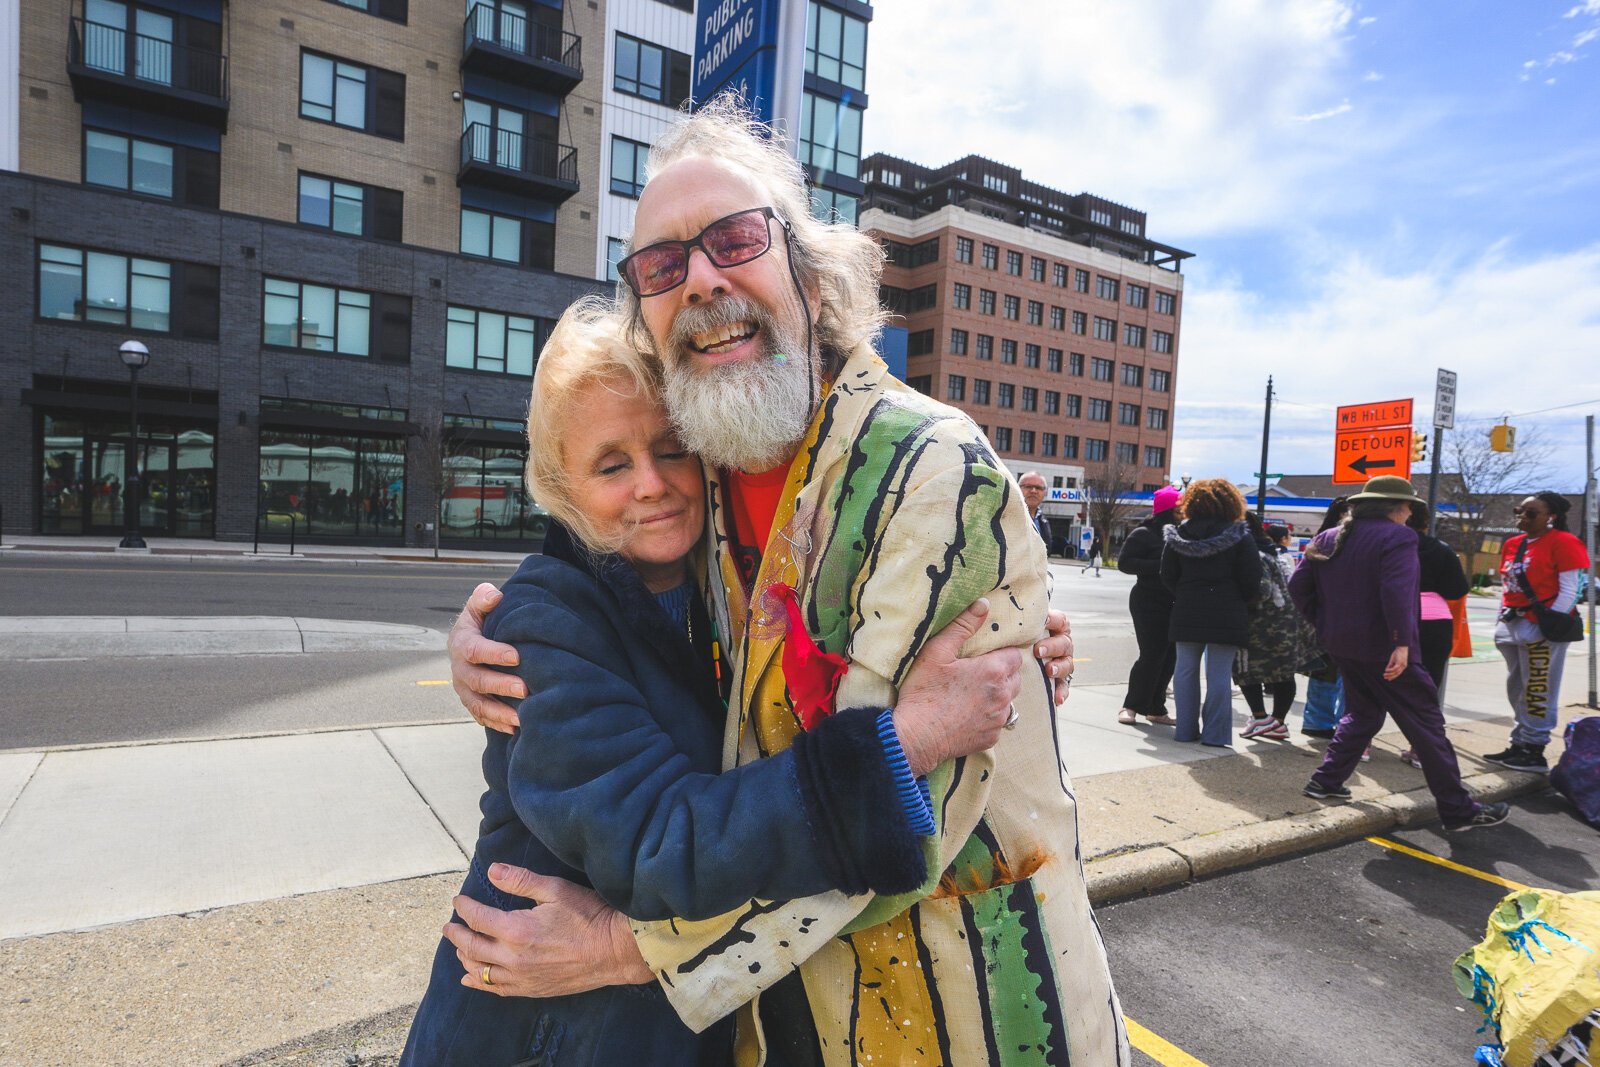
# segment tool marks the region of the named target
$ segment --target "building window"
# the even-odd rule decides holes
[[[976,405],[988,405],[990,400],[990,380],[974,378],[972,385],[972,402]]]
[[[1098,340],[1115,342],[1116,321],[1097,316],[1094,320],[1094,337]]]
[[[622,239],[614,237],[607,237],[605,280],[614,283],[619,281],[618,263],[626,256],[626,245]]]
[[[997,389],[997,407],[1010,409],[1014,406],[1014,386],[1010,383],[1003,382],[998,384]]]
[[[1008,181],[1000,176],[994,174],[986,173],[981,176],[982,184],[985,188],[1002,193],[1008,193],[1009,187]]]
[[[341,233],[397,241],[401,239],[402,195],[400,191],[379,188],[302,172],[299,177],[298,202],[298,221],[302,224]]]
[[[1137,427],[1140,420],[1141,410],[1139,405],[1119,401],[1118,408],[1118,424]]]
[[[966,378],[962,375],[951,374],[947,376],[947,400],[951,402],[961,402],[965,400],[966,390]]]
[[[1007,294],[1004,299],[1004,316],[1007,320],[1014,321],[1018,321],[1020,317],[1021,302],[1019,297]]]
[[[1088,420],[1098,422],[1110,422],[1110,400],[1090,397],[1088,403]]]
[[[1115,448],[1116,461],[1121,465],[1131,466],[1136,464],[1138,456],[1136,443],[1128,442],[1117,442]]]
[[[969,335],[967,330],[952,328],[950,334],[949,350],[952,355],[966,355],[968,351],[968,343]]]
[[[1151,351],[1158,353],[1170,353],[1172,350],[1173,334],[1155,329],[1152,333]]]
[[[1154,392],[1168,392],[1170,388],[1170,371],[1151,369],[1149,376],[1149,389]]]
[[[1071,376],[1080,377],[1084,375],[1085,365],[1085,359],[1084,354],[1075,352],[1070,354],[1069,365],[1069,372]]]
[[[410,299],[268,277],[263,280],[263,345],[365,357],[376,351],[381,361],[408,362],[410,354]]]
[[[1041,326],[1043,323],[1043,306],[1042,302],[1030,300],[1028,303],[1028,310],[1027,321],[1029,325],[1036,326]]]
[[[1011,275],[1020,277],[1022,273],[1023,257],[1021,251],[1008,250],[1006,256],[1006,272]]]
[[[1006,364],[1015,365],[1017,361],[1017,341],[1010,339],[1001,339],[1001,363]]]
[[[637,199],[644,187],[649,145],[618,136],[612,136],[610,191],[616,195]]]
[[[1078,457],[1079,453],[1079,438],[1075,435],[1063,435],[1062,440],[1062,449],[1061,454],[1063,458],[1070,459],[1074,459]]]
[[[1040,443],[1040,455],[1047,457],[1054,457],[1057,452],[1057,434],[1053,432],[1045,432],[1041,434]]]
[[[1124,346],[1144,348],[1145,336],[1145,327],[1131,323],[1124,323]]]
[[[1098,381],[1112,381],[1113,377],[1114,362],[1108,358],[1094,357],[1091,361],[1091,379]]]
[[[1082,414],[1082,397],[1077,394],[1068,394],[1066,398],[1066,416],[1070,418],[1080,418]]]
[[[1147,305],[1149,289],[1144,286],[1128,283],[1125,287],[1125,296],[1127,305],[1136,308],[1143,308]]]
[[[1037,411],[1038,403],[1038,389],[1034,387],[1025,386],[1022,388],[1021,405],[1021,409],[1025,412],[1032,412]]]
[[[1050,328],[1058,332],[1065,330],[1066,312],[1064,308],[1057,306],[1052,306],[1050,310]]]
[[[995,314],[996,304],[996,292],[985,289],[980,289],[979,296],[979,313],[991,316]]]
[[[1142,387],[1144,368],[1138,364],[1122,363],[1121,384],[1137,388]]]
[[[533,318],[449,305],[447,312],[446,367],[531,378],[534,372],[541,333],[548,334],[549,324]]]
[[[39,246],[39,318],[52,320],[100,323],[156,332],[172,332],[173,263],[167,261],[126,256],[56,245]]]
[[[978,334],[976,340],[976,347],[975,358],[979,360],[993,360],[993,337],[989,335]]]
[[[1081,293],[1089,293],[1090,274],[1087,270],[1081,269],[1075,269],[1074,274],[1074,290]]]
[[[850,178],[858,177],[861,145],[862,110],[821,95],[805,92],[801,108],[801,127],[798,148],[799,160],[823,172],[831,172]]]
[[[812,0],[808,5],[805,68],[806,72],[856,90],[863,89],[867,42],[867,24],[860,19],[846,15],[835,8],[820,5]]]
[[[932,384],[932,378],[928,375],[912,376],[907,379],[907,385],[914,390],[924,395],[931,396]]]
[[[258,492],[260,509],[292,512],[300,516],[299,532],[324,537],[400,537],[404,530],[405,471],[406,437],[399,433],[389,435],[298,429],[285,426],[262,427],[259,433]],[[262,397],[263,412],[268,412],[270,398]]]
[[[1096,224],[1109,227],[1113,221],[1112,215],[1108,211],[1098,208],[1091,208],[1089,212],[1090,220]]]
[[[1159,469],[1166,469],[1166,448],[1154,446],[1146,446],[1144,456],[1144,466]]]
[[[1040,356],[1041,350],[1040,345],[1029,343],[1024,345],[1024,367],[1031,369],[1038,369],[1040,365]]]
[[[813,215],[824,222],[840,222],[855,226],[857,219],[860,198],[820,186],[813,186],[810,195]]]
[[[615,69],[613,86],[616,91],[659,103],[670,108],[677,108],[690,93],[690,56],[618,32],[615,36]]]
[[[1028,429],[1020,429],[1017,436],[1017,450],[1019,454],[1030,455],[1034,453],[1035,431]]]
[[[553,267],[554,245],[554,223],[523,219],[463,206],[460,216],[460,250],[462,254],[487,258],[549,270]]]
[[[405,77],[399,73],[353,63],[303,50],[301,56],[300,117],[359,130],[394,140],[404,140]]]
[[[1032,281],[1040,283],[1045,282],[1045,274],[1046,262],[1043,258],[1037,257],[1030,257],[1030,277]]]
[[[174,199],[174,147],[99,130],[84,129],[83,178],[84,183],[124,190],[169,200]]]
[[[899,315],[907,315],[935,307],[937,303],[937,285],[932,283],[909,290],[889,286],[881,286],[880,296],[884,306]]]
[[[953,308],[967,311],[971,306],[971,285],[958,282],[953,284]]]
[[[1149,430],[1163,430],[1167,429],[1168,413],[1167,409],[1150,407],[1146,409],[1146,425]]]
[[[1003,452],[1007,452],[1011,451],[1011,429],[1008,427],[996,427],[994,430],[994,444],[997,451]]]
[[[1154,309],[1156,313],[1170,316],[1175,313],[1175,294],[1158,290],[1155,294],[1155,304]]]
[[[1076,335],[1085,335],[1087,332],[1087,314],[1083,311],[1074,310],[1072,313],[1072,333]]]
[[[1102,462],[1106,460],[1109,448],[1109,440],[1089,438],[1085,440],[1084,458],[1089,461]]]
[[[934,345],[934,332],[931,328],[911,333],[908,338],[908,356],[920,356],[933,354]]]
[[[1055,263],[1052,269],[1052,281],[1055,287],[1062,288],[1066,288],[1067,284],[1067,268],[1065,264]]]
[[[957,236],[955,240],[955,254],[956,262],[970,264],[973,260],[974,241],[970,238]]]
[[[1044,414],[1051,416],[1055,416],[1060,414],[1060,392],[1052,390],[1046,390],[1044,396]]]
[[[1115,279],[1104,275],[1098,275],[1096,282],[1097,287],[1096,296],[1115,302],[1118,298],[1119,282]]]
[[[997,246],[985,243],[982,247],[982,265],[985,269],[994,270],[998,269],[998,258],[999,250]]]
[[[1046,357],[1047,363],[1046,368],[1050,373],[1061,374],[1063,367],[1063,353],[1061,349],[1055,348],[1048,348]]]

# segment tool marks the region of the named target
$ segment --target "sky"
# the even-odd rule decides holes
[[[1418,429],[1430,429],[1437,367],[1458,373],[1457,426],[1483,433],[1503,416],[1553,446],[1546,485],[1580,492],[1584,481],[1584,415],[1600,415],[1600,0],[1048,0],[876,0],[869,41],[864,154],[881,151],[935,167],[972,152],[1018,166],[1028,179],[1072,193],[1091,192],[1144,211],[1150,238],[1195,253],[1185,264],[1171,473],[1251,480],[1259,467],[1263,399],[1269,374],[1275,390],[1270,471],[1325,474],[1332,469],[1335,406],[1414,396]]]

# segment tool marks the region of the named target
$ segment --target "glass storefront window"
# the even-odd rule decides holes
[[[404,439],[401,435],[347,434],[263,428],[260,437],[258,513],[263,534],[288,534],[292,517],[298,536],[400,538],[403,533],[404,499]]]
[[[119,419],[43,415],[41,433],[40,529],[47,534],[110,534],[124,530],[128,440],[126,423]],[[214,535],[215,436],[211,428],[158,419],[141,423],[136,468],[142,485],[139,495],[139,528],[154,535],[209,538]]]

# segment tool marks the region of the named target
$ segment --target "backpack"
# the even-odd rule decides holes
[[[1576,807],[1581,816],[1591,825],[1600,828],[1600,716],[1589,716],[1569,722],[1564,735],[1565,752],[1550,773],[1551,785]]]

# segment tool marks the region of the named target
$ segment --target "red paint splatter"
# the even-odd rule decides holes
[[[810,731],[825,717],[835,712],[838,686],[848,667],[847,661],[841,656],[824,651],[818,647],[805,627],[801,610],[794,590],[785,583],[775,583],[768,589],[783,605],[788,621],[788,628],[783,651],[783,672],[793,707],[803,729]]]

